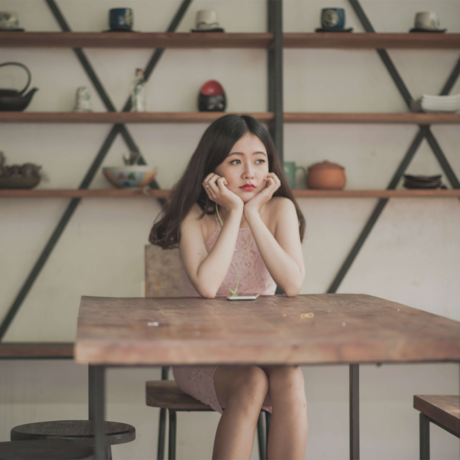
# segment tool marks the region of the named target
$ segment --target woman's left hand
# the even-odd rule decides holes
[[[270,200],[277,189],[281,186],[281,182],[275,173],[268,173],[264,180],[266,181],[265,188],[251,199],[245,203],[244,208],[244,212],[259,212],[262,207]]]

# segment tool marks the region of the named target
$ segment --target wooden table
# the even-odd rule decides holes
[[[90,365],[89,394],[90,416],[96,423],[96,453],[98,459],[105,459],[105,442],[101,427],[105,418],[105,369],[109,366],[149,366],[172,365],[295,364],[304,365],[327,364],[350,364],[350,459],[359,459],[359,363],[376,363],[460,362],[460,323],[407,306],[368,295],[354,294],[321,294],[317,295],[302,295],[292,298],[281,296],[261,296],[255,301],[229,302],[223,298],[210,299],[196,298],[124,298],[82,297],[79,314],[75,356],[76,362]]]

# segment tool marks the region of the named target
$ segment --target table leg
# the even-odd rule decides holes
[[[350,460],[359,460],[360,456],[359,445],[359,365],[350,365],[349,379],[350,383]]]
[[[105,366],[89,366],[89,419],[95,421],[95,451],[97,460],[107,460],[107,444],[104,431],[105,413]]]

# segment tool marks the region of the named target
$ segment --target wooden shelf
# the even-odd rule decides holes
[[[316,197],[357,198],[422,198],[431,197],[435,198],[448,197],[460,197],[460,189],[449,189],[447,190],[337,190],[294,190],[294,194],[297,198],[304,197],[314,198]]]
[[[367,124],[418,124],[422,125],[433,124],[456,124],[460,123],[460,113],[438,113],[434,114],[430,113],[407,113],[284,113],[284,123],[344,123]]]
[[[85,113],[63,112],[0,112],[0,123],[108,123],[112,124],[123,123],[209,123],[226,114],[222,112],[149,112],[143,113],[121,112],[101,112]],[[453,114],[407,113],[284,113],[284,123],[335,123],[376,124],[418,124],[422,125],[435,124],[460,124],[460,113]],[[270,112],[262,112],[258,113],[244,113],[252,116],[262,122],[268,122],[274,119],[274,114]]]
[[[13,190],[0,190],[0,198],[43,198],[47,197],[62,198],[77,198],[96,197],[119,198],[145,197],[154,198],[166,198],[170,195],[170,190],[154,190],[150,189],[144,190],[128,190],[118,189],[96,190],[46,190],[42,189],[34,190]],[[340,198],[392,198],[435,197],[439,198],[452,197],[460,197],[460,189],[449,189],[447,190],[294,190],[294,195],[298,198],[325,198],[329,197]]]
[[[256,48],[267,49],[273,41],[273,34],[269,33],[134,33],[73,32],[1,32],[0,37],[0,47],[15,47],[104,48],[220,48]],[[414,34],[406,33],[284,33],[284,48],[319,48],[342,49],[460,49],[460,34],[449,33],[443,34],[418,33]]]
[[[266,49],[273,40],[273,33],[137,33],[115,32],[106,33],[100,32],[27,32],[23,33],[17,32],[1,32],[0,37],[0,47],[31,47],[90,48],[183,48],[187,49],[194,48],[257,48]]]
[[[103,197],[122,198],[139,197],[167,198],[171,192],[169,190],[137,189],[113,189],[91,190],[55,189],[0,189],[0,198],[5,197],[35,197],[40,198],[49,197],[60,198],[58,197],[70,198]]]
[[[0,345],[0,359],[73,359],[74,355],[74,342],[63,342],[51,343],[41,342],[37,343],[33,342],[14,342],[8,343],[2,342]]]
[[[460,49],[460,34],[405,33],[284,33],[284,48],[319,48],[342,49]]]
[[[0,123],[109,123],[113,124],[122,123],[209,123],[222,116],[229,113],[217,112],[145,112],[141,113],[129,112],[99,112],[85,113],[63,112],[0,112]],[[253,117],[262,122],[268,122],[274,118],[273,113],[267,112],[260,113],[244,113]]]

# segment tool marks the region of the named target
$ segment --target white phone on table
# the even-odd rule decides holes
[[[259,294],[241,294],[243,295],[231,296],[232,295],[227,296],[227,300],[233,301],[250,300],[254,300],[258,298]]]

